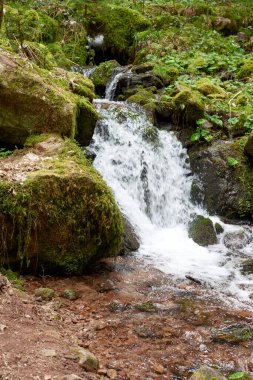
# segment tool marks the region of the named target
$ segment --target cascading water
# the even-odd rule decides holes
[[[241,231],[242,227],[226,225],[219,221],[225,229],[218,244],[207,248],[201,247],[188,238],[187,225],[193,213],[200,213],[205,215],[205,211],[198,209],[191,203],[190,198],[191,179],[189,166],[187,162],[187,154],[173,133],[156,129],[141,109],[122,102],[115,102],[107,100],[96,100],[96,106],[100,114],[100,119],[97,125],[91,147],[96,154],[94,165],[101,173],[106,181],[113,190],[117,201],[122,211],[134,226],[141,240],[141,246],[137,255],[164,272],[180,278],[190,275],[198,279],[210,289],[241,305],[252,307],[250,296],[252,289],[252,276],[247,277],[242,275],[239,268],[241,256],[252,257],[253,247],[252,243],[241,249],[232,251],[223,245],[223,238],[226,233],[231,232]],[[110,99],[115,88],[116,76],[106,96]],[[250,228],[248,232],[252,241],[252,232]],[[217,221],[217,217],[212,220]]]

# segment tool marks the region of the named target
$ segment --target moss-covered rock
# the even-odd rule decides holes
[[[139,104],[143,106],[150,102],[150,101],[155,100],[155,95],[151,92],[144,90],[142,90],[133,95],[128,98],[127,101],[131,103],[135,103]]]
[[[108,57],[109,56],[115,57],[120,63],[125,64],[128,60],[132,53],[132,49],[135,41],[135,33],[147,29],[150,25],[149,19],[147,19],[137,11],[125,7],[117,6],[112,6],[103,4],[103,7],[98,7],[93,16],[97,25],[99,28],[99,32],[104,35],[104,42],[103,49]],[[94,28],[94,24],[90,24],[90,30],[92,34]]]
[[[220,140],[214,141],[211,145],[207,146],[200,145],[193,147],[189,150],[190,161],[193,172],[197,174],[201,181],[202,185],[200,190],[200,194],[196,195],[196,200],[200,196],[203,200],[204,205],[210,213],[221,215],[229,219],[252,219],[253,215],[253,199],[252,195],[253,177],[253,172],[252,167],[248,159],[244,154],[244,148],[247,138],[246,136],[232,141],[224,141]]]
[[[106,86],[112,76],[112,75],[114,71],[117,67],[120,67],[120,65],[117,61],[113,60],[109,61],[107,61],[100,64],[94,71],[90,77],[94,84],[96,92],[98,95],[103,96],[105,92]]]
[[[206,246],[214,244],[217,244],[217,238],[213,224],[211,220],[200,215],[197,215],[191,223],[190,223],[188,231],[188,236],[193,239],[196,243],[202,246]]]
[[[226,97],[226,93],[221,87],[214,84],[213,83],[210,79],[206,78],[202,78],[196,83],[196,87],[198,91],[207,96],[209,95],[213,95],[214,94],[219,95],[224,98]]]
[[[253,61],[252,59],[248,59],[247,61],[246,59],[243,65],[240,70],[239,70],[237,74],[237,78],[240,80],[249,80],[253,78]]]
[[[122,222],[120,212],[114,201],[113,195],[99,174],[90,166],[83,153],[72,141],[55,136],[42,136],[29,140],[28,145],[36,144],[0,161],[0,171],[5,173],[0,182],[0,216],[2,232],[0,239],[0,260],[2,265],[9,265],[16,268],[20,267],[25,271],[42,271],[46,273],[73,274],[81,274],[89,262],[102,257],[116,255],[120,249],[122,229]],[[44,137],[45,141],[36,142]]]
[[[174,109],[175,116],[177,113],[181,120],[181,118],[187,123],[192,123],[204,116],[205,108],[204,102],[202,100],[199,94],[196,92],[186,88],[181,91],[172,98]]]
[[[64,79],[36,67],[33,68],[28,62],[23,60],[18,56],[2,51],[0,51],[0,101],[1,105],[0,112],[0,141],[13,144],[23,145],[28,135],[51,132],[56,132],[69,137],[78,136],[80,144],[89,144],[93,133],[98,116],[94,108],[88,99],[72,93],[69,89],[69,82]],[[86,94],[91,100],[91,87],[86,86]]]

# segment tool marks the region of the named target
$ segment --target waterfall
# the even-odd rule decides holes
[[[205,286],[223,297],[239,304],[239,300],[245,306],[253,305],[250,296],[252,282],[252,276],[245,277],[240,273],[238,250],[232,254],[223,243],[224,234],[230,231],[237,231],[243,227],[226,225],[219,221],[226,231],[220,236],[218,244],[207,248],[201,247],[188,238],[187,225],[193,214],[198,213],[206,215],[205,211],[198,208],[190,202],[190,191],[192,179],[186,151],[173,133],[155,128],[141,108],[122,102],[115,102],[107,100],[95,100],[96,107],[100,114],[100,118],[97,124],[91,148],[96,154],[94,165],[112,189],[116,199],[122,211],[127,217],[134,227],[141,240],[141,246],[137,255],[160,270],[181,279],[187,275],[191,275],[201,281]],[[111,97],[119,73],[108,87],[107,97]],[[247,257],[252,255],[252,245],[248,245],[241,253]],[[215,222],[219,218],[211,218]]]

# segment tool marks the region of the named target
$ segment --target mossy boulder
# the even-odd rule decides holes
[[[9,266],[27,271],[51,273],[56,274],[82,274],[88,264],[97,259],[118,254],[120,249],[122,230],[122,221],[120,212],[114,200],[112,193],[96,170],[92,168],[86,159],[82,150],[69,140],[53,135],[45,136],[41,135],[29,139],[28,143],[30,147],[19,151],[11,156],[0,161],[0,217],[2,232],[0,239],[0,265]]]
[[[121,66],[120,65],[116,60],[110,60],[112,61],[107,61],[100,64],[94,71],[91,75],[90,78],[94,84],[96,93],[101,96],[104,96],[105,91],[107,83],[108,83],[112,76],[115,69]]]
[[[98,29],[104,36],[104,41],[103,48],[104,52],[107,57],[114,57],[122,64],[126,64],[133,53],[133,49],[135,41],[135,33],[145,30],[150,26],[150,21],[140,13],[130,8],[112,5],[112,6],[103,4],[103,7],[98,7],[93,16],[93,23],[91,23],[89,29],[92,34],[94,30],[94,18]]]
[[[188,231],[188,236],[194,240],[198,245],[205,246],[216,244],[217,244],[217,238],[213,224],[211,220],[210,219],[200,215],[197,215],[191,223],[190,223]]]
[[[187,123],[195,123],[196,121],[204,116],[205,108],[204,102],[202,100],[199,94],[196,92],[187,88],[185,88],[173,97],[172,99],[174,110],[174,114],[178,117],[183,120]]]
[[[193,147],[189,150],[189,156],[192,171],[199,177],[202,185],[199,189],[199,192],[195,193],[193,197],[193,201],[197,200],[201,198],[205,207],[210,213],[220,215],[230,219],[241,219],[252,220],[253,216],[253,198],[252,194],[253,178],[253,170],[250,162],[244,152],[244,147],[248,137],[243,137],[230,141],[216,140],[208,146],[199,144]]]
[[[92,99],[91,90],[87,87],[86,95],[88,98],[72,93],[69,89],[69,82],[49,72],[42,70],[35,66],[33,67],[26,61],[15,55],[0,50],[0,101],[1,105],[0,112],[0,141],[6,143],[19,145],[23,145],[27,137],[32,134],[47,133],[56,132],[68,137],[73,137],[77,136],[81,144],[88,145],[92,137],[98,116],[95,109],[88,99]]]
[[[218,95],[222,98],[224,98],[226,97],[226,93],[220,86],[213,84],[213,83],[210,79],[206,78],[201,78],[196,84],[196,89],[204,95],[206,96],[211,95]]]

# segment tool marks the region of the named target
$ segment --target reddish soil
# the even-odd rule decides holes
[[[218,342],[213,340],[213,331],[224,326],[241,325],[252,328],[252,312],[242,310],[233,310],[210,297],[202,286],[187,280],[174,284],[171,278],[131,257],[120,257],[115,260],[107,260],[101,263],[90,273],[85,276],[68,278],[32,277],[25,277],[25,292],[13,291],[11,287],[3,287],[0,293],[0,379],[5,380],[33,379],[40,380],[61,380],[65,375],[76,374],[82,379],[150,380],[155,379],[188,379],[193,371],[204,364],[215,367],[225,374],[240,370],[248,372],[253,372],[253,340],[249,339],[238,343]],[[98,373],[87,373],[79,366],[76,351],[77,345],[87,348],[100,359],[100,367]],[[38,301],[34,296],[35,288],[48,287],[54,289],[56,296],[52,301]],[[65,288],[71,288],[77,291],[81,297],[74,301],[64,299],[60,296]],[[46,357],[44,349],[55,350],[55,356]]]

